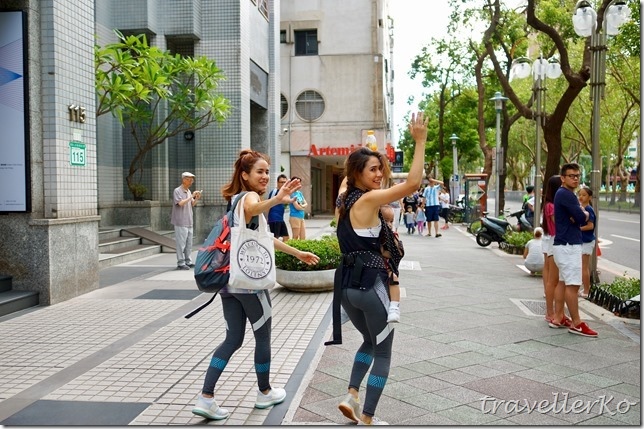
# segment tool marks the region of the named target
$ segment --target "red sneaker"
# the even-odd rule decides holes
[[[572,319],[564,315],[564,317],[562,321],[562,325],[568,328],[572,327]]]
[[[546,318],[546,319],[550,328],[568,328],[572,327],[572,323],[571,319],[564,315],[563,319],[559,322],[557,322],[553,319],[550,319]]]
[[[590,337],[597,337],[598,333],[590,328],[588,326],[585,322],[581,322],[580,324],[575,327],[572,326],[568,328],[568,332],[573,334],[585,336]]]

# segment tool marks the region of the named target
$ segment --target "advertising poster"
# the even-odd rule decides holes
[[[23,12],[19,11],[0,12],[0,168],[0,212],[22,212],[29,211],[30,207],[27,189],[28,167],[28,145],[26,127],[25,78],[24,73],[24,49]]]

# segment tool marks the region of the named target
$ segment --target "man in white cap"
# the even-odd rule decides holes
[[[193,184],[195,176],[189,172],[184,172],[182,175],[182,184],[174,190],[173,197],[173,202],[171,218],[171,222],[174,226],[176,247],[177,263],[177,270],[188,270],[194,267],[191,256],[193,241],[193,213],[192,208],[201,197],[202,191],[196,191],[192,193],[189,188]]]

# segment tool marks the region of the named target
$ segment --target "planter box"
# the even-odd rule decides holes
[[[616,315],[623,317],[635,318],[640,319],[640,307],[639,302],[630,301],[630,300],[625,301],[610,292],[603,290],[593,285],[590,290],[588,300],[610,311]]]
[[[289,290],[299,292],[324,292],[333,290],[335,269],[316,271],[291,271],[276,269],[276,276],[277,282],[283,287]]]

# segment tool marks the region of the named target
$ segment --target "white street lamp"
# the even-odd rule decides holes
[[[451,182],[452,182],[450,193],[451,193],[451,204],[456,205],[460,191],[460,178],[458,172],[458,161],[457,156],[458,154],[456,144],[457,141],[461,139],[457,136],[454,132],[450,137],[452,145],[453,155],[453,173]]]
[[[534,217],[533,224],[536,229],[540,224],[541,194],[541,153],[542,149],[541,134],[541,129],[543,125],[543,106],[545,99],[545,86],[542,85],[546,78],[554,79],[560,77],[562,73],[558,58],[552,57],[545,61],[541,56],[532,63],[529,59],[524,57],[516,59],[512,64],[510,74],[510,81],[514,77],[524,78],[530,75],[532,69],[533,83],[533,87],[536,109],[535,113],[536,139],[534,178]]]
[[[599,195],[601,184],[601,164],[599,134],[600,130],[600,100],[604,98],[605,83],[606,47],[607,35],[616,35],[619,31],[619,27],[630,19],[630,10],[624,0],[614,0],[610,2],[604,17],[605,29],[601,27],[598,21],[596,12],[587,0],[577,1],[572,18],[574,30],[579,36],[586,37],[590,36],[591,64],[590,90],[593,107],[592,114],[591,145],[592,166],[591,171],[591,187],[593,194],[593,207],[597,216],[595,223],[595,234],[598,238],[599,204]],[[599,283],[597,268],[597,256],[594,250],[591,256],[591,282],[595,284]]]
[[[500,178],[504,169],[503,152],[501,146],[500,119],[500,115],[503,108],[503,102],[509,99],[503,96],[498,90],[490,101],[494,101],[495,105],[496,115],[496,173],[495,196],[495,215],[500,217]]]

